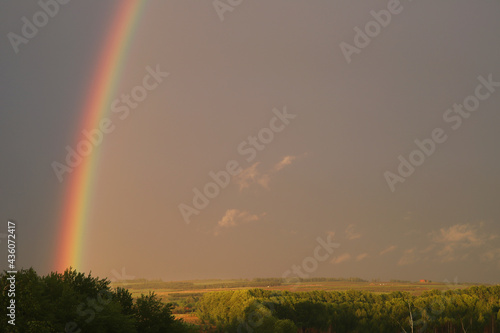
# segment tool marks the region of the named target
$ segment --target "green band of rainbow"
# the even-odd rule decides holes
[[[146,0],[120,0],[106,37],[103,42],[93,77],[90,83],[89,91],[83,111],[75,145],[83,139],[82,131],[98,128],[100,120],[110,112],[110,104],[112,100],[128,53],[127,51],[133,38],[134,31],[146,4]],[[67,179],[69,185],[66,189],[65,202],[60,224],[54,268],[55,271],[62,271],[71,266],[76,269],[81,269],[83,257],[85,238],[85,227],[89,223],[87,214],[89,210],[94,180],[99,158],[98,150],[94,148],[94,153],[84,158],[83,162],[72,172],[71,177]]]

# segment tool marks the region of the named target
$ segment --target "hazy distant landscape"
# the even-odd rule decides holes
[[[424,282],[417,282],[393,280],[389,281],[366,281],[359,278],[322,278],[302,279],[292,282],[279,278],[258,278],[256,279],[228,279],[202,280],[167,282],[156,280],[137,279],[133,280],[112,282],[111,287],[120,287],[128,289],[134,298],[153,291],[165,302],[176,303],[178,307],[174,309],[174,313],[181,313],[201,296],[207,292],[230,290],[247,290],[253,288],[263,288],[267,290],[278,291],[303,292],[316,290],[327,291],[340,291],[353,290],[377,293],[389,293],[395,291],[407,292],[416,296],[433,289],[443,291],[466,288],[483,284],[469,283],[464,283]]]

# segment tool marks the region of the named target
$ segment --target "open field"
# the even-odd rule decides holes
[[[198,295],[206,292],[226,290],[232,290],[258,288],[269,290],[294,291],[294,292],[318,290],[335,291],[356,290],[367,291],[377,293],[389,293],[395,291],[407,291],[414,295],[418,296],[424,291],[433,289],[444,290],[461,289],[480,284],[468,283],[459,284],[435,282],[374,282],[362,281],[356,282],[344,280],[340,281],[325,281],[286,283],[286,282],[274,285],[270,285],[265,283],[256,283],[252,280],[203,280],[172,282],[134,280],[132,281],[115,282],[110,285],[113,287],[123,287],[128,289],[134,297],[138,297],[141,293],[146,294],[151,291],[163,297],[170,295],[179,295],[183,294],[187,297],[194,294]]]

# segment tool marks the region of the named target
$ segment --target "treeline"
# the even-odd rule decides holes
[[[12,275],[5,272],[0,275],[0,287],[3,292],[0,301],[0,307],[3,311],[0,323],[0,332],[31,333],[52,333],[59,332],[78,333],[82,332],[103,333],[129,333],[196,332],[195,328],[175,319],[172,313],[172,305],[163,303],[154,293],[143,295],[134,300],[129,291],[123,288],[111,289],[109,280],[94,277],[69,269],[62,273],[51,273],[44,277],[39,275],[32,268],[19,271],[15,276],[15,295],[8,295],[7,291],[12,289],[10,281],[6,279]],[[6,316],[7,310],[15,316],[14,325],[7,323],[12,317]],[[6,308],[15,300],[15,307],[14,312]]]
[[[151,280],[142,279],[128,280],[118,282],[115,284],[128,289],[159,289],[182,290],[209,289],[240,288],[251,288],[281,286],[281,285],[312,282],[338,282],[342,281],[351,282],[367,282],[367,280],[355,277],[348,278],[294,278],[292,281],[284,278],[259,278],[249,279],[227,280],[220,280],[220,282],[216,282],[204,283],[203,279],[198,282],[184,281],[173,281]]]
[[[205,293],[197,303],[197,314],[202,321],[215,327],[214,331],[245,332],[352,332],[493,332],[500,330],[500,286],[477,286],[466,289],[445,291],[433,290],[425,292],[417,297],[405,292],[395,292],[388,294],[377,294],[352,290],[344,292],[318,291],[302,292],[274,291],[258,289]]]
[[[309,278],[305,279],[301,278],[294,278],[294,282],[298,281],[299,282],[350,282],[368,282],[368,280],[364,280],[360,278],[356,277],[344,278],[332,278],[319,277],[315,278]]]
[[[212,289],[235,288],[278,286],[283,283],[283,279],[275,278],[257,278],[252,280],[243,279],[235,280],[221,280],[218,282],[203,283],[203,281],[196,283],[188,281],[172,281],[150,280],[150,281],[143,279],[129,280],[115,283],[125,288],[132,289],[158,289],[181,290]]]

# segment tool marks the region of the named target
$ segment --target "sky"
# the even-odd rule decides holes
[[[500,275],[500,61],[500,3],[496,1],[431,0],[349,1],[212,1],[147,1],[135,24],[111,100],[109,115],[114,125],[85,158],[96,163],[82,238],[82,271],[103,277],[175,280],[219,278],[292,277],[340,277],[497,283]],[[6,221],[16,220],[17,267],[34,267],[41,275],[53,271],[61,236],[59,231],[73,172],[56,173],[53,162],[66,164],[67,146],[79,150],[74,139],[83,130],[80,123],[104,42],[123,1],[59,1],[57,13],[24,43],[13,42],[12,35],[22,36],[26,20],[32,23],[50,0],[1,3],[0,10],[0,236],[1,270],[7,267]],[[127,103],[122,97],[141,96]]]

